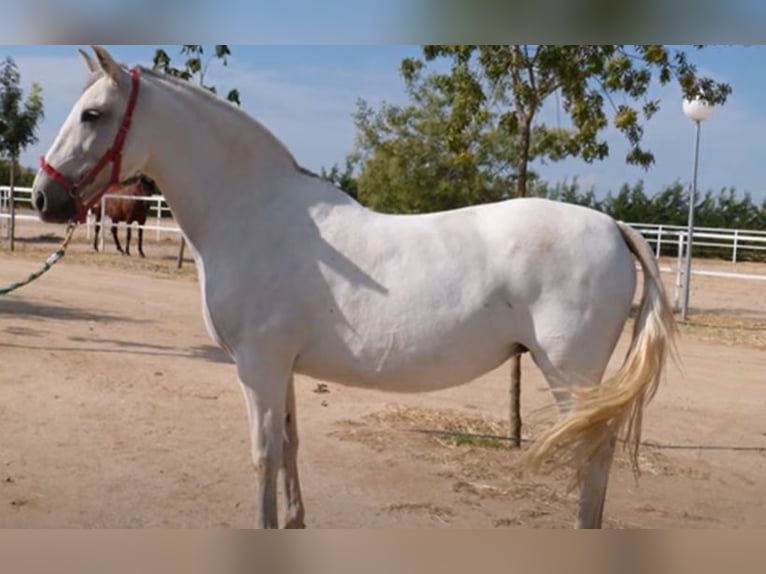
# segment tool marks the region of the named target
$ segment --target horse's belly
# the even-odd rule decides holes
[[[397,332],[371,337],[361,344],[353,338],[327,336],[316,346],[303,349],[295,364],[296,371],[317,378],[348,385],[400,392],[421,392],[441,389],[465,383],[499,366],[510,356],[513,346],[508,337],[497,330],[491,321],[475,320],[445,331],[430,330],[426,333]]]
[[[371,368],[371,364],[364,362],[353,362],[335,363],[324,360],[314,361],[309,358],[300,358],[296,365],[297,372],[319,379],[356,387],[373,388],[384,391],[399,392],[427,392],[451,387],[466,383],[501,365],[509,357],[507,347],[505,352],[497,352],[491,355],[454,356],[438,361],[419,361],[415,360],[399,364],[395,367]]]

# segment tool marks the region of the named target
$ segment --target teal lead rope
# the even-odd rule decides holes
[[[75,223],[70,223],[67,229],[65,238],[58,250],[53,253],[41,266],[38,270],[29,275],[26,279],[11,284],[5,287],[0,287],[0,295],[5,295],[32,282],[48,271],[53,265],[63,257],[70,242],[77,224]]]

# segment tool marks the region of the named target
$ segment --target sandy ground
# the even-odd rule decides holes
[[[119,256],[108,242],[108,253],[94,254],[81,231],[69,255],[42,279],[0,300],[0,527],[251,527],[254,523],[254,477],[249,460],[245,410],[231,362],[210,342],[203,324],[195,272],[189,259],[181,271],[175,269],[178,241],[145,241],[146,260]],[[400,395],[350,388],[298,376],[296,387],[301,440],[300,466],[309,527],[570,527],[575,513],[576,499],[566,490],[568,474],[532,475],[520,470],[517,454],[500,441],[480,440],[467,444],[431,431],[458,430],[490,435],[505,433],[508,369],[506,365],[469,384],[437,393]],[[636,483],[623,457],[616,462],[607,499],[606,527],[765,527],[766,518],[766,283],[714,278],[695,278],[692,291],[692,319],[679,342],[682,370],[674,366],[646,416],[641,478]],[[0,244],[0,284],[23,278],[54,249],[62,228],[45,227],[46,240],[34,235],[20,241],[14,254]],[[525,437],[531,437],[552,418],[552,398],[532,361],[524,358],[522,395]],[[766,265],[701,261],[698,266],[766,274]],[[616,368],[627,343],[627,330],[611,365]]]

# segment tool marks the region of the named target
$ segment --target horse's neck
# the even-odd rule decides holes
[[[150,78],[142,95],[150,112],[147,116],[147,135],[143,143],[150,151],[144,171],[153,178],[166,198],[179,224],[193,245],[209,234],[221,231],[219,219],[228,219],[244,210],[257,214],[259,206],[268,204],[273,193],[287,193],[291,182],[298,182],[308,177],[299,171],[292,156],[263,126],[224,104],[212,101],[206,95],[168,83],[156,78]]]

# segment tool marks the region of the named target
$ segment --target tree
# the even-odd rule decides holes
[[[158,48],[153,59],[153,68],[188,81],[195,81],[200,86],[217,94],[217,87],[205,83],[207,73],[212,62],[217,60],[224,66],[228,66],[228,57],[231,53],[227,45],[214,45],[211,52],[206,55],[205,47],[201,45],[183,45],[180,50],[180,54],[187,57],[182,67],[171,66],[171,58],[164,49]],[[238,89],[231,89],[226,96],[227,100],[240,105],[240,95]]]
[[[624,160],[646,168],[654,162],[652,152],[642,147],[643,125],[659,110],[660,102],[648,96],[652,84],[666,85],[675,78],[687,98],[702,96],[711,104],[723,104],[731,91],[730,86],[697,75],[684,50],[658,45],[553,46],[549,45],[427,45],[422,47],[423,59],[406,58],[400,67],[406,83],[417,79],[428,63],[447,65],[446,71],[432,71],[427,81],[434,92],[451,96],[452,101],[438,106],[447,153],[467,151],[464,146],[491,124],[494,136],[508,143],[508,155],[503,161],[512,164],[515,196],[526,197],[530,178],[529,165],[533,160],[560,160],[567,157],[579,157],[589,163],[609,156],[609,147],[602,135],[610,123],[626,137],[630,147]],[[511,438],[515,445],[520,445],[520,362],[517,356],[512,366],[511,387]],[[540,121],[540,112],[552,96],[558,98],[569,125],[548,126]],[[384,153],[392,155],[399,149],[383,136],[379,141],[363,132],[368,145],[367,158],[375,158]],[[381,125],[392,131],[399,116],[394,114],[387,120],[385,106],[378,116]],[[405,165],[407,158],[394,156],[384,166]],[[365,198],[365,169],[363,165],[360,177],[360,197]],[[497,116],[498,126],[485,120]],[[443,156],[428,158],[432,162],[443,161]],[[413,103],[423,109],[420,99]]]
[[[359,100],[354,119],[357,130],[356,146],[351,158],[353,165],[362,167],[358,176],[358,200],[370,207],[382,212],[413,213],[449,209],[508,198],[511,191],[513,147],[507,138],[501,137],[498,115],[490,105],[466,106],[467,70],[461,70],[450,76],[424,74],[424,64],[404,60],[401,70],[411,104],[401,106],[385,104],[376,112],[363,100]]]
[[[10,185],[9,200],[10,217],[9,230],[10,248],[14,251],[15,219],[15,204],[14,193],[15,177],[19,155],[28,146],[37,142],[37,129],[38,123],[44,116],[43,108],[42,91],[37,83],[32,84],[29,96],[24,102],[23,91],[20,86],[20,74],[13,58],[7,57],[0,66],[0,156],[6,157],[10,164],[9,187]]]
[[[15,185],[30,187],[32,184],[37,170],[22,166],[17,164],[15,170],[14,179]],[[10,182],[11,174],[11,163],[9,159],[0,159],[0,183]]]
[[[336,163],[329,171],[322,168],[319,176],[329,181],[354,199],[358,199],[358,183],[353,174],[353,163],[348,159],[342,172]]]
[[[227,45],[214,45],[210,53],[206,57],[205,47],[201,45],[181,45],[180,54],[187,57],[181,68],[172,66],[170,57],[164,49],[160,48],[156,49],[153,61],[153,68],[173,76],[189,81],[194,81],[200,86],[216,94],[217,88],[206,83],[206,76],[211,63],[215,60],[219,61],[224,67],[228,65],[228,56],[232,53]],[[239,92],[235,87],[227,93],[226,99],[237,105],[241,105]],[[177,261],[178,268],[182,268],[185,239],[182,234],[181,244]]]

